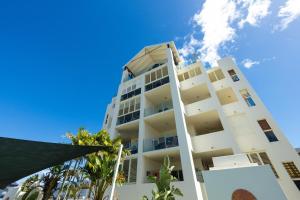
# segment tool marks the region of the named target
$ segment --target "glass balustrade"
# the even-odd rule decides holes
[[[124,149],[125,149],[131,152],[131,154],[135,154],[138,153],[138,142],[136,141],[134,142],[125,142],[124,145]]]
[[[173,108],[173,106],[172,101],[167,101],[169,102],[164,102],[158,105],[153,106],[145,109],[145,117],[151,115],[162,112],[166,111]]]
[[[178,146],[178,137],[176,136],[166,136],[168,137],[163,137],[152,139],[146,139],[144,140],[144,144],[143,148],[144,152],[145,152],[162,149],[173,147],[174,147]]]

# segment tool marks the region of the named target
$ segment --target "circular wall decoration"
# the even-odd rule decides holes
[[[256,198],[252,193],[247,190],[243,189],[239,189],[235,190],[232,194],[232,200],[257,200]]]

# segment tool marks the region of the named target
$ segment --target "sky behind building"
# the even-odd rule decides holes
[[[294,146],[300,146],[300,128],[298,124],[300,120],[299,90],[300,80],[299,53],[300,39],[300,0],[256,1],[231,1],[227,0],[209,1],[192,0],[178,1],[113,1],[59,1],[55,0],[47,2],[31,0],[25,2],[12,0],[0,2],[0,136],[58,142],[67,141],[61,137],[68,131],[74,132],[80,127],[84,127],[94,132],[101,128],[106,106],[115,94],[121,75],[122,66],[144,46],[174,40],[183,57],[188,61],[192,55],[212,64],[216,57],[233,56],[239,66],[271,112],[287,137]]]

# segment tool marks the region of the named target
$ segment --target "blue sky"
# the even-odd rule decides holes
[[[65,141],[61,136],[68,131],[74,132],[80,127],[84,127],[94,132],[100,129],[107,104],[115,94],[120,79],[122,66],[143,47],[147,45],[173,40],[182,54],[193,53],[208,63],[213,63],[213,59],[229,55],[234,56],[238,64],[271,112],[288,138],[294,146],[300,146],[299,111],[300,60],[299,53],[300,17],[299,0],[287,0],[272,2],[266,0],[253,2],[245,0],[240,3],[227,0],[209,1],[192,0],[178,1],[173,0],[157,1],[142,1],[138,0],[126,1],[56,1],[12,1],[0,2],[0,136],[47,141],[60,142]]]

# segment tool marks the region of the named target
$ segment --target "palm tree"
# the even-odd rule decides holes
[[[63,176],[66,167],[63,165],[58,165],[53,167],[52,167],[45,173],[44,173],[40,178],[38,174],[35,175],[30,177],[22,184],[21,191],[26,193],[22,196],[22,200],[25,200],[29,198],[34,198],[31,196],[34,196],[41,192],[43,193],[43,195],[42,199],[44,200],[48,200],[53,195],[57,188]]]
[[[21,187],[21,191],[24,192],[24,193],[21,199],[24,200],[27,198],[31,191],[39,185],[39,178],[38,174],[34,174],[36,175],[31,176],[26,180],[24,182]]]
[[[99,145],[107,147],[105,151],[101,151],[94,153],[85,156],[86,162],[83,168],[84,175],[88,177],[90,182],[89,189],[88,197],[89,199],[92,195],[94,200],[102,200],[105,192],[110,185],[111,185],[114,172],[114,168],[116,163],[119,148],[121,144],[121,138],[110,139],[109,133],[103,130],[95,134],[91,134],[86,130],[81,127],[76,135],[68,134],[67,136],[72,140],[73,145],[85,145],[94,146]],[[117,183],[122,184],[125,180],[124,176],[120,172],[117,177]],[[122,158],[123,158],[130,153],[126,150],[123,150],[122,154]]]
[[[42,200],[48,200],[53,194],[57,188],[58,186],[59,180],[60,182],[63,177],[65,167],[64,166],[64,165],[59,165],[49,168],[49,172],[48,172],[42,177],[42,181],[43,185],[42,184],[43,192],[43,196]]]
[[[159,173],[159,177],[152,176],[148,177],[150,181],[155,183],[157,190],[152,190],[152,200],[175,200],[175,196],[183,196],[182,192],[179,190],[181,189],[175,188],[174,185],[171,185],[171,182],[177,179],[171,175],[172,169],[173,171],[174,166],[170,166],[170,162],[169,157],[164,157],[164,162],[160,169]],[[142,200],[148,200],[148,197],[144,196]]]

